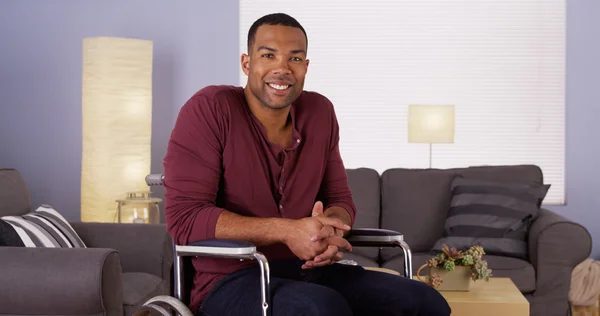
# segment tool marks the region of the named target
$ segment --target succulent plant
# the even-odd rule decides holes
[[[471,255],[466,255],[464,256],[462,262],[463,260],[464,265],[473,265],[474,263],[474,257]]]
[[[446,261],[444,264],[444,268],[448,271],[453,271],[455,266],[455,263],[452,261]]]
[[[437,288],[443,284],[443,279],[439,276],[435,274],[432,274],[431,277],[431,285],[435,288]]]
[[[432,267],[441,267],[448,271],[453,271],[456,266],[465,266],[470,267],[472,281],[481,280],[489,281],[489,279],[492,275],[492,270],[488,268],[486,260],[482,259],[485,252],[482,246],[474,246],[464,251],[460,251],[455,248],[451,248],[444,244],[442,248],[442,252],[427,260],[426,265]],[[438,275],[432,275],[432,286],[436,288],[444,282]]]

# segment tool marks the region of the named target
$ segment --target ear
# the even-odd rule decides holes
[[[247,76],[249,75],[250,65],[250,56],[246,54],[242,54],[241,57],[241,66],[243,71]]]
[[[309,59],[306,59],[305,63],[305,67],[308,71],[308,68],[310,61]]]

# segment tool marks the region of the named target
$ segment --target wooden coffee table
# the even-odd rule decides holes
[[[508,315],[515,316],[530,316],[529,312],[530,308],[527,300],[513,283],[510,278],[498,278],[492,277],[489,282],[479,280],[473,283],[471,290],[467,292],[451,291],[439,291],[448,302],[452,310],[452,316],[470,316],[475,315],[498,316],[504,316]]]

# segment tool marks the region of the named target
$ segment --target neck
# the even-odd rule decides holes
[[[285,130],[289,124],[288,120],[290,109],[290,105],[280,109],[274,109],[265,105],[252,94],[248,87],[245,87],[244,92],[250,110],[262,124],[268,132],[279,132]]]

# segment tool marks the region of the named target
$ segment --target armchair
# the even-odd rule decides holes
[[[169,293],[169,286],[171,282],[172,252],[172,243],[164,225],[153,225],[73,222],[70,224],[86,246],[85,248],[54,248],[9,246],[2,243],[10,240],[5,229],[8,225],[0,226],[0,315],[100,315],[115,316],[132,315],[150,297]],[[0,225],[3,217],[20,217],[31,212],[32,208],[28,190],[19,172],[10,168],[0,168]]]
[[[256,247],[252,243],[241,241],[222,239],[196,241],[186,245],[174,245],[174,290],[175,298],[163,294],[149,299],[135,315],[141,315],[145,311],[155,311],[160,313],[164,316],[170,316],[169,308],[175,310],[177,314],[184,316],[191,316],[194,314],[186,307],[189,302],[188,292],[190,288],[185,285],[190,282],[185,271],[193,269],[186,259],[195,256],[204,256],[226,258],[241,260],[257,260],[259,264],[261,273],[261,302],[262,312],[264,316],[270,315],[270,277],[268,260],[263,254],[257,251]],[[404,276],[412,279],[412,257],[410,248],[403,238],[402,234],[395,231],[383,229],[364,228],[352,230],[346,238],[354,247],[399,247],[404,252]],[[164,174],[151,174],[146,177],[146,183],[150,186],[157,186],[162,185]]]

